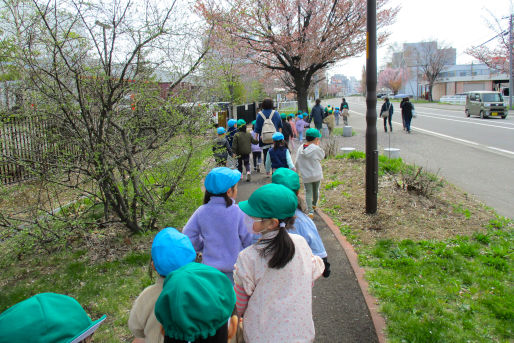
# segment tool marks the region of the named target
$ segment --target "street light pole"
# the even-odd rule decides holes
[[[366,110],[366,121],[367,125],[366,132],[366,213],[371,214],[376,213],[377,209],[378,177],[378,161],[377,138],[377,127],[376,129],[377,115],[376,107],[377,99],[376,93],[377,77],[376,24],[376,0],[367,0],[367,27],[366,62],[366,85],[367,89],[366,100],[367,109]]]

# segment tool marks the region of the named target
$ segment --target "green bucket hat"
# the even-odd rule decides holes
[[[272,174],[272,184],[278,184],[283,185],[295,192],[300,189],[300,184],[299,175],[294,171],[288,168],[279,168]]]
[[[285,113],[281,113],[281,115],[280,113],[281,119],[286,119],[286,114]]]
[[[105,315],[93,322],[88,315],[77,301],[69,296],[53,293],[42,293],[31,297],[9,308],[0,315],[0,343],[15,342],[28,342],[77,343],[92,335],[99,326],[106,319]]]
[[[236,296],[231,282],[225,274],[210,266],[198,263],[190,263],[169,274],[164,281],[163,289],[155,305],[155,314],[158,320],[163,326],[166,336],[177,340],[194,341],[201,338],[205,339],[215,335],[217,330],[227,323],[233,312],[236,301]]]
[[[295,193],[285,186],[273,183],[262,186],[255,191],[254,191],[248,200],[240,202],[239,205],[240,209],[249,216],[259,218],[269,218],[284,219],[294,216],[298,203],[297,197]]]
[[[241,119],[237,120],[237,126],[239,127],[245,125],[246,125],[246,121],[244,119]]]
[[[309,128],[306,132],[306,137],[315,137],[320,138],[321,136],[320,131],[314,128]]]

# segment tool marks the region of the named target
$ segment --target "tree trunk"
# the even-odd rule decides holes
[[[305,81],[305,75],[295,75],[294,77],[293,75],[294,84],[296,92],[298,105],[298,110],[302,111],[303,112],[308,112],[308,105],[307,101],[309,84]]]
[[[429,83],[429,101],[432,102],[433,102],[432,92],[433,86],[433,82],[431,83]]]

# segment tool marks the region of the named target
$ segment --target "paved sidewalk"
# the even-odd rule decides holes
[[[332,272],[329,278],[321,278],[316,281],[313,291],[313,314],[316,332],[316,342],[345,343],[373,343],[379,341],[365,300],[354,272],[343,248],[330,229],[317,214],[314,219],[326,249]],[[252,192],[259,187],[270,182],[272,178],[268,178],[263,174],[252,174],[252,182],[241,181],[238,186],[237,202],[248,199]]]

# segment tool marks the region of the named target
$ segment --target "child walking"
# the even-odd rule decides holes
[[[230,145],[232,147],[234,135],[237,133],[237,129],[236,125],[237,121],[234,119],[229,119],[227,123],[228,128],[227,135],[227,139]]]
[[[295,167],[292,160],[290,152],[284,139],[284,134],[277,132],[273,134],[274,147],[270,148],[266,157],[265,166],[267,175],[270,175],[271,170],[275,170],[279,168],[289,168],[294,169]]]
[[[164,338],[161,332],[161,326],[156,317],[154,311],[156,302],[163,288],[163,283],[166,276],[177,269],[194,261],[196,256],[195,251],[188,237],[178,231],[174,228],[169,227],[162,230],[156,235],[153,241],[151,251],[153,269],[157,271],[158,275],[155,284],[145,288],[135,301],[130,313],[128,324],[130,330],[135,337],[134,343],[154,342],[159,343],[164,342]]]
[[[252,152],[254,172],[259,172],[260,174],[260,165],[262,162],[262,148],[258,145],[260,144],[253,144],[252,142],[251,149]],[[251,133],[253,140],[259,141],[259,136],[260,135],[255,132],[255,126],[256,120],[252,121],[252,129]]]
[[[205,189],[204,204],[197,209],[188,221],[183,230],[184,234],[190,238],[194,248],[198,252],[203,252],[203,263],[211,266],[226,274],[233,281],[232,274],[235,262],[240,251],[252,244],[252,235],[247,232],[244,223],[244,214],[236,204],[234,200],[237,196],[237,185],[241,175],[239,171],[220,166],[210,171],[204,182]]]
[[[321,161],[325,156],[323,149],[319,147],[321,135],[318,130],[314,128],[311,128],[306,131],[306,144],[299,147],[296,156],[296,165],[302,177],[305,189],[306,199],[308,214],[311,219],[313,218],[318,199],[320,181],[323,177]]]
[[[305,130],[305,128],[309,125],[303,119],[303,115],[299,114],[301,115],[298,115],[298,118],[295,123],[297,132],[298,132],[298,137],[300,144],[303,140],[303,134]]]
[[[290,147],[291,151],[295,151],[294,137],[295,138],[299,137],[298,136],[298,133],[296,127],[295,118],[294,114],[289,114],[287,118],[288,122],[290,125],[293,133],[292,138],[294,139],[290,139]]]
[[[295,171],[285,168],[280,168],[274,172],[272,178],[272,183],[283,185],[290,189],[297,195],[298,201],[298,206],[295,212],[295,220],[294,227],[288,231],[289,233],[298,234],[305,238],[314,255],[319,256],[323,260],[325,267],[323,274],[324,278],[330,276],[330,263],[328,262],[327,253],[319,233],[315,224],[303,211],[301,204],[301,199],[299,195],[300,183],[299,175]]]
[[[249,231],[263,234],[258,242],[242,251],[237,260],[234,274],[235,288],[237,300],[236,305],[239,316],[244,316],[244,337],[246,342],[258,343],[279,342],[313,342],[315,337],[314,325],[312,317],[312,287],[315,280],[320,277],[324,269],[323,262],[320,257],[314,255],[303,237],[286,232],[294,226],[297,197],[291,190],[284,186],[276,184],[268,184],[257,189],[248,200],[240,203],[241,210],[246,214],[245,220]]]
[[[224,274],[212,267],[197,263],[191,263],[171,273],[164,282],[164,287],[155,306],[155,313],[162,326],[164,336],[164,343],[225,343],[236,335],[238,318],[234,313],[236,298],[233,287],[230,281]]]
[[[241,174],[241,180],[243,173],[243,163],[246,170],[246,180],[247,182],[251,181],[250,155],[251,151],[251,144],[258,144],[259,142],[253,138],[251,134],[247,132],[246,122],[242,119],[237,120],[238,131],[234,137],[232,148],[233,152],[238,158],[238,169]]]
[[[217,132],[218,136],[214,142],[212,149],[216,164],[218,167],[222,167],[226,166],[228,156],[232,154],[232,150],[228,141],[225,135],[226,132],[224,127],[218,127]]]

